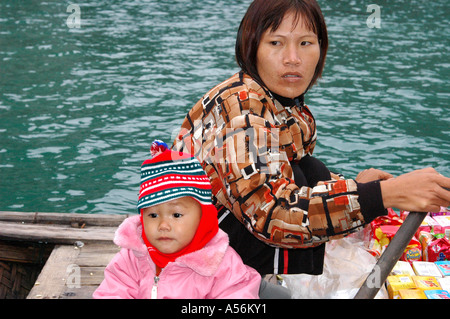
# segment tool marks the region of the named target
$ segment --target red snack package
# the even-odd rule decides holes
[[[374,249],[378,249],[382,253],[387,246],[395,235],[400,227],[395,225],[380,225],[375,231],[374,237],[375,235]],[[414,261],[422,261],[422,247],[420,243],[415,236],[413,237],[401,256],[399,260],[403,261],[407,261],[411,263]]]
[[[370,224],[372,231],[372,237],[376,239],[375,230],[381,226],[383,225],[400,226],[401,226],[403,222],[397,214],[390,208],[388,208],[388,215],[386,216],[382,216],[378,217],[371,222]]]
[[[436,220],[435,220],[431,217],[427,215],[419,227],[416,233],[415,234],[416,238],[418,238],[420,237],[420,233],[423,231],[430,233],[434,233],[437,229],[438,230],[440,226]]]
[[[427,247],[424,247],[424,252],[426,249],[426,253],[428,260],[426,260],[432,262],[439,261],[450,260],[450,242],[446,237],[442,237],[434,240],[428,243]]]
[[[422,259],[422,247],[420,243],[417,239],[416,237],[413,237],[408,245],[405,250],[400,259],[402,261],[407,261],[411,263],[414,261],[421,261]]]

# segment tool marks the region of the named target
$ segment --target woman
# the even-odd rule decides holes
[[[322,74],[328,46],[327,30],[321,10],[315,0],[255,0],[250,6],[240,25],[236,43],[236,59],[242,70],[207,93],[189,112],[174,143],[173,149],[196,154],[212,183],[214,198],[219,209],[220,227],[229,234],[230,244],[241,256],[244,262],[264,274],[322,273],[325,242],[359,230],[376,217],[386,214],[386,208],[391,207],[413,211],[433,211],[450,204],[450,193],[442,187],[450,187],[450,180],[430,168],[413,172],[394,178],[388,173],[372,169],[361,172],[355,180],[346,180],[329,172],[323,163],[312,157],[316,139],[316,124],[313,116],[304,102],[304,95]]]

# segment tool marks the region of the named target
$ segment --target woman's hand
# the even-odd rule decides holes
[[[418,170],[393,178],[385,180],[380,182],[383,200],[385,208],[394,207],[403,210],[421,212],[439,212],[441,207],[448,207],[450,204],[450,179],[440,174],[432,168],[427,168]]]
[[[388,173],[377,169],[371,168],[363,171],[358,174],[355,180],[359,183],[365,183],[370,182],[376,180],[386,180],[394,177],[392,175]]]

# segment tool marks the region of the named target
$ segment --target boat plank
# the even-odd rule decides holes
[[[80,254],[77,259],[77,264],[81,267],[92,267],[103,266],[107,265],[110,261],[120,250],[119,246],[113,245],[97,244],[93,243],[88,245],[88,249],[82,249]]]
[[[53,249],[52,245],[29,243],[23,242],[25,243],[12,242],[4,241],[0,241],[0,259],[4,261],[18,262],[23,263],[40,264],[47,259]]]
[[[81,280],[81,285],[84,286],[96,286],[100,285],[104,278],[104,271],[105,267],[82,267],[80,268]]]
[[[81,228],[74,228],[69,226],[59,225],[31,224],[23,224],[11,222],[6,222],[2,221],[0,224],[0,239],[9,240],[15,240],[32,241],[67,244],[72,244],[76,241],[105,241],[112,242],[117,227],[102,227],[96,226]]]
[[[13,222],[40,224],[55,224],[78,225],[77,227],[84,225],[91,226],[118,227],[128,215],[126,214],[121,215],[115,214],[90,214],[68,213],[51,213],[29,212],[0,211],[0,221]]]
[[[70,272],[70,267],[69,266],[74,264],[80,251],[73,246],[63,245],[58,245],[53,250],[51,254],[29,294],[27,298],[30,299],[58,299],[64,292]]]
[[[104,270],[113,257],[119,252],[120,248],[113,243],[114,235],[118,227],[129,215],[38,213],[8,212],[0,211],[0,251],[5,260],[20,261],[31,263],[39,262],[42,270],[27,297],[29,299],[69,299],[92,298],[92,294],[104,278]]]
[[[92,296],[97,287],[97,286],[92,285],[90,286],[84,286],[83,289],[75,288],[67,288],[63,294],[61,295],[60,299],[92,299]]]
[[[104,269],[110,261],[120,249],[112,243],[88,243],[81,247],[67,245],[55,246],[58,252],[50,256],[39,277],[37,283],[28,296],[29,299],[92,299],[92,294],[104,278]],[[66,258],[62,264],[60,258]],[[55,274],[55,267],[58,269]],[[65,257],[61,256],[68,255]]]

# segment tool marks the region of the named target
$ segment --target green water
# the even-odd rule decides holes
[[[101,0],[80,2],[80,28],[70,28],[75,20],[66,21],[75,11],[67,10],[70,1],[33,1],[1,0],[0,5],[0,210],[95,213],[134,213],[138,189],[140,164],[147,156],[150,142],[156,138],[171,142],[187,111],[206,91],[238,71],[234,58],[234,42],[238,25],[250,1],[226,0],[186,1]],[[335,170],[353,178],[364,168],[375,167],[397,174],[432,165],[445,176],[450,176],[450,122],[449,91],[450,4],[448,0],[421,1],[415,0],[355,0],[351,1],[319,0],[329,28],[330,46],[324,77],[309,93],[306,99],[316,117],[319,128],[318,144],[315,154]],[[368,4],[378,4],[380,8],[381,28],[369,28],[366,21],[370,14],[367,9]]]

